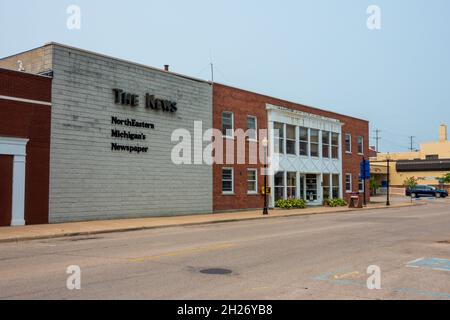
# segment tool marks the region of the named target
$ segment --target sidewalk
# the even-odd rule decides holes
[[[184,216],[144,218],[136,219],[106,220],[57,224],[37,225],[18,227],[0,227],[0,243],[52,238],[87,235],[116,232],[131,231],[178,226],[185,226],[238,221],[261,219],[269,219],[285,217],[333,213],[356,213],[367,210],[387,208],[383,203],[370,203],[369,206],[362,209],[350,209],[346,207],[335,208],[323,207],[313,207],[304,209],[284,210],[270,210],[269,216],[262,216],[262,210],[214,214],[208,214]],[[389,208],[394,208],[419,205],[406,202],[395,203]]]

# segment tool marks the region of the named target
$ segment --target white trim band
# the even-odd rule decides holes
[[[7,96],[0,95],[0,99],[14,101],[28,103],[43,105],[50,106],[52,105],[51,102],[48,102],[36,100],[27,99],[19,98],[15,97]]]

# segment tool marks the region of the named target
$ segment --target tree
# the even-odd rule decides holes
[[[448,174],[443,174],[445,175],[441,178],[443,181],[443,183],[450,183],[450,173],[446,173]]]
[[[374,176],[372,176],[370,180],[370,188],[372,192],[372,195],[376,196],[376,192],[378,187]]]
[[[413,176],[408,178],[403,182],[404,187],[409,188],[407,189],[412,189],[416,187],[418,183],[418,179]]]

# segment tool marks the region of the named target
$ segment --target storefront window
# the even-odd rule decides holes
[[[287,198],[290,199],[295,199],[296,197],[296,172],[287,172]]]
[[[282,199],[284,199],[284,185],[285,187],[284,180],[284,172],[277,172],[275,176],[275,188],[274,193],[275,197],[275,201]]]
[[[331,194],[330,193],[330,184],[331,180],[330,179],[330,175],[328,174],[323,174],[323,198],[325,199],[329,199]]]
[[[317,196],[317,175],[313,174],[309,174],[307,175],[306,176],[306,195],[307,201],[315,201],[318,199]]]
[[[338,174],[333,174],[332,177],[332,196],[334,199],[338,199],[340,196],[340,186],[339,188],[340,183],[340,179]]]

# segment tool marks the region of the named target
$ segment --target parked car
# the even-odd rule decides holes
[[[417,186],[413,188],[408,188],[406,191],[406,196],[411,196],[412,198],[429,197],[443,198],[448,197],[448,193],[447,191],[438,189],[432,186],[420,185]]]

